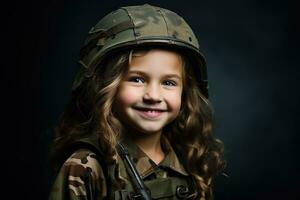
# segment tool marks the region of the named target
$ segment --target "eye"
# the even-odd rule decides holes
[[[131,77],[127,80],[130,82],[139,83],[143,83],[146,81],[141,77]]]
[[[163,80],[163,85],[170,86],[176,86],[177,85],[175,81],[171,80],[165,80],[164,82]]]

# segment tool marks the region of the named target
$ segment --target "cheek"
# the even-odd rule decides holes
[[[139,97],[138,97],[136,89],[131,88],[127,86],[128,87],[124,86],[121,85],[116,95],[116,100],[118,105],[124,107],[124,106],[128,106],[133,104],[137,101]]]
[[[176,92],[168,94],[168,102],[169,108],[173,111],[171,112],[178,113],[180,111],[181,103],[181,91],[177,91],[179,92]]]

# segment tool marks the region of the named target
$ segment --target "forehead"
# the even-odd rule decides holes
[[[183,64],[181,55],[176,52],[168,50],[162,49],[152,49],[150,50],[140,50],[132,52],[132,54],[131,58],[129,62],[129,71],[134,70],[146,71],[158,73],[175,73],[181,76],[183,68]]]

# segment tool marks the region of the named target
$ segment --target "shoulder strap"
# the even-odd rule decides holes
[[[130,157],[129,153],[125,146],[120,142],[117,145],[117,151],[119,155],[123,161],[124,164],[127,172],[132,182],[135,192],[135,194],[130,198],[132,199],[147,200],[151,200],[151,197],[150,190],[146,187],[133,163],[133,162]]]

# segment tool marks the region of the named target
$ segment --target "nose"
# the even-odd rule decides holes
[[[160,103],[162,101],[161,96],[160,87],[155,84],[150,84],[145,88],[145,92],[143,96],[143,101],[146,103]]]

